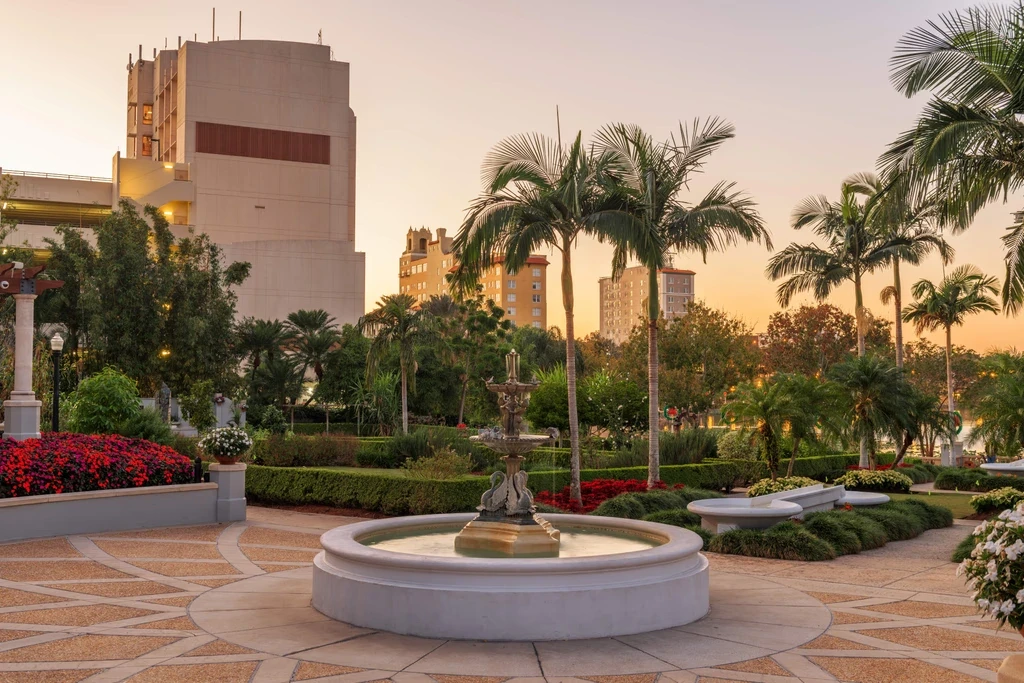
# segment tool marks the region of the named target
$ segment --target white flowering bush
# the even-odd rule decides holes
[[[891,470],[851,470],[833,482],[836,485],[842,485],[848,490],[872,491],[904,493],[909,492],[913,482],[907,475]]]
[[[748,490],[746,496],[753,497],[781,492],[820,484],[821,482],[806,477],[794,476],[792,477],[780,477],[773,481],[769,478],[763,479],[751,485]]]
[[[1024,502],[1011,509],[1005,510],[995,518],[984,523],[975,529],[974,536],[980,539],[971,554],[959,565],[958,574],[966,576],[968,585],[974,590],[973,598],[978,607],[988,613],[1002,624],[1009,623],[1015,630],[1024,627]]]
[[[237,458],[246,452],[253,444],[252,439],[245,430],[235,427],[226,427],[211,430],[199,441],[199,445],[206,453],[215,457],[230,458]]]
[[[1019,504],[1024,501],[1024,492],[1011,487],[1004,487],[973,496],[970,502],[976,513],[990,512],[1014,508]]]

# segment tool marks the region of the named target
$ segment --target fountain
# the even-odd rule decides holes
[[[550,440],[547,436],[521,434],[522,416],[528,406],[530,393],[539,383],[519,381],[520,355],[513,349],[506,357],[508,380],[502,383],[487,382],[487,389],[498,394],[503,427],[499,430],[483,430],[471,439],[503,454],[502,460],[506,463],[506,473],[496,472],[491,475],[491,488],[482,495],[478,516],[467,524],[455,538],[455,548],[462,550],[489,550],[512,556],[558,555],[560,534],[551,524],[536,514],[531,491],[526,486],[528,474],[520,469],[525,454]]]
[[[314,560],[312,606],[326,616],[357,626],[429,638],[526,641],[594,638],[640,633],[684,625],[703,617],[709,610],[708,561],[700,554],[702,539],[688,529],[637,520],[565,514],[536,515],[522,456],[548,441],[549,436],[522,434],[521,421],[535,383],[519,381],[519,357],[514,351],[507,356],[508,381],[486,383],[498,395],[503,425],[470,438],[503,454],[507,471],[493,474],[475,514],[467,513],[417,516],[367,521],[338,527],[320,537],[324,549]]]

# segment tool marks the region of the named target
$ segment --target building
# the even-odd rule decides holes
[[[599,278],[600,320],[600,335],[620,344],[627,340],[633,328],[647,318],[648,284],[649,271],[645,266],[626,268],[619,280],[609,277]],[[662,316],[669,320],[679,317],[685,313],[688,305],[694,298],[694,271],[671,268],[659,269],[659,297]]]
[[[349,64],[331,60],[330,46],[276,41],[238,40],[203,43],[187,41],[177,49],[154,51],[152,60],[138,59],[128,65],[126,152],[114,155],[110,179],[4,170],[20,183],[6,215],[20,223],[10,242],[41,248],[55,225],[68,224],[87,229],[99,224],[121,198],[129,198],[140,207],[151,204],[161,209],[179,238],[191,229],[208,234],[222,249],[226,261],[250,261],[251,277],[238,288],[238,315],[280,320],[299,308],[324,308],[341,323],[356,322],[364,311],[365,254],[355,251],[355,170],[356,120],[349,102]]]
[[[480,281],[484,296],[501,306],[506,311],[506,318],[518,326],[530,326],[547,329],[547,296],[546,269],[549,263],[544,255],[531,255],[523,268],[515,275],[508,273],[500,261],[481,276]],[[407,243],[399,263],[399,292],[412,295],[420,302],[448,292],[447,274],[456,266],[452,250],[453,238],[448,236],[444,228],[437,229],[435,240],[429,228],[410,229],[407,234]]]

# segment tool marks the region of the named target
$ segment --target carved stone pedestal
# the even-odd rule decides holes
[[[512,523],[504,521],[491,521],[478,517],[467,524],[455,539],[455,548],[462,550],[480,550],[498,552],[506,555],[515,556],[529,555],[534,556],[557,556],[560,544],[560,534],[550,523],[535,514],[522,523]]]

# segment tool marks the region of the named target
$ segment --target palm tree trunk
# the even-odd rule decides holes
[[[657,268],[649,268],[648,306],[649,344],[648,354],[649,388],[649,464],[648,487],[653,488],[660,479],[660,454],[659,450],[660,426],[658,375],[659,369],[658,346],[658,321],[660,313],[660,304],[658,292],[658,273]]]
[[[897,368],[902,369],[904,364],[903,331],[901,314],[902,306],[901,277],[900,279],[899,259],[893,258],[894,287],[895,321],[895,332],[896,362]]]
[[[402,420],[403,434],[408,434],[408,415],[407,392],[407,372],[404,363],[401,366],[401,384]]]
[[[951,326],[946,325],[946,332],[945,356],[946,364],[947,392],[948,411],[951,417],[955,410],[952,379],[951,356]]]
[[[462,388],[460,400],[459,411],[458,424],[464,424],[464,411],[468,390],[468,378],[462,381]]]
[[[787,469],[786,477],[792,477],[796,459],[798,452],[800,440],[799,438],[794,438],[793,443],[793,447],[790,460]]]
[[[566,371],[568,395],[568,416],[570,435],[570,496],[573,501],[582,504],[580,473],[581,465],[580,442],[577,400],[577,388],[574,328],[574,295],[571,264],[571,251],[572,245],[570,239],[564,239],[562,247],[562,268],[561,283],[566,322]]]
[[[861,277],[859,273],[855,275],[854,283],[855,287],[855,312],[857,335],[857,339],[858,357],[864,357],[866,352],[865,348],[865,344],[863,320],[863,296],[861,284]],[[873,464],[873,458],[869,456],[867,440],[866,437],[862,437],[859,446],[859,467],[874,469]]]

